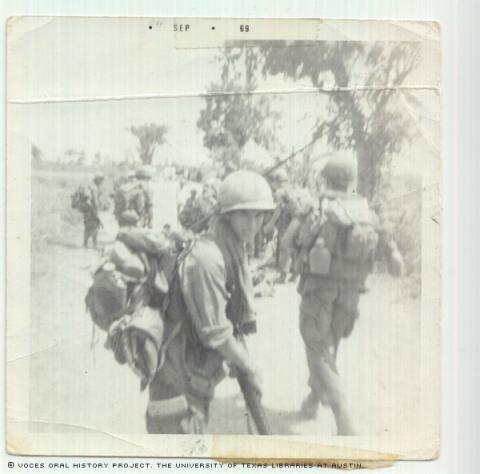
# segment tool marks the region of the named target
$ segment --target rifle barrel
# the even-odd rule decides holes
[[[248,378],[242,371],[238,371],[237,379],[241,389],[247,407],[252,417],[259,435],[271,435],[271,430],[267,420],[265,411],[261,403],[260,397],[256,391],[253,388],[248,380]]]

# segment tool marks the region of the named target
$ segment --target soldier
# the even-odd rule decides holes
[[[354,433],[336,365],[336,355],[340,340],[351,335],[358,312],[359,295],[367,275],[371,272],[378,238],[375,226],[375,218],[365,199],[348,191],[354,176],[352,160],[338,155],[329,160],[322,172],[327,188],[321,199],[318,216],[311,214],[301,228],[299,233],[301,278],[297,289],[301,296],[300,311],[300,331],[305,344],[309,373],[310,393],[301,406],[301,413],[306,418],[315,418],[320,403],[330,407],[334,414],[338,435],[350,435]]]
[[[114,195],[114,215],[120,226],[121,215],[126,211],[134,211],[137,215],[139,227],[147,227],[151,228],[153,215],[153,198],[149,182],[152,176],[152,171],[149,166],[145,166],[138,169],[134,174],[128,173],[128,180],[120,185],[117,189]]]
[[[186,229],[192,228],[197,222],[201,221],[204,216],[202,210],[201,203],[196,189],[192,189],[190,192],[190,195],[182,209],[179,215],[179,220],[182,226]],[[200,229],[195,229],[196,233],[200,231]]]
[[[210,231],[198,237],[179,259],[179,267],[171,284],[165,321],[166,347],[162,366],[157,368],[158,350],[162,342],[162,321],[160,317],[148,318],[135,324],[142,330],[131,331],[129,338],[124,339],[125,352],[145,362],[136,366],[144,368],[146,379],[152,380],[149,385],[149,401],[146,416],[148,433],[182,433],[199,434],[207,432],[209,405],[214,395],[214,388],[224,376],[223,362],[227,361],[245,374],[257,392],[261,394],[261,385],[255,363],[235,335],[251,332],[254,325],[253,288],[244,245],[251,240],[262,224],[265,211],[273,209],[274,205],[271,191],[265,179],[253,172],[241,170],[233,173],[226,178],[219,189],[218,200],[218,209],[211,221]]]
[[[83,214],[84,223],[83,246],[87,249],[89,240],[91,239],[93,247],[97,248],[98,231],[102,225],[101,219],[99,217],[99,202],[100,198],[98,189],[104,178],[100,174],[94,177],[94,185],[89,185],[86,189],[83,185],[79,187],[72,197],[72,207]]]
[[[275,263],[278,269],[279,266],[280,254],[280,243],[291,219],[287,206],[287,196],[289,184],[287,174],[282,170],[278,170],[273,177],[273,183],[275,191],[275,195],[276,207],[272,216],[265,226],[265,234],[271,234],[276,227],[277,231],[275,253]]]
[[[152,168],[149,166],[144,166],[137,170],[135,174],[136,178],[140,184],[140,192],[136,194],[135,210],[139,216],[141,226],[150,228],[152,227],[153,213],[153,197],[150,182],[153,176]]]
[[[296,269],[296,264],[294,261],[296,250],[296,238],[303,221],[313,208],[313,201],[308,190],[306,189],[293,188],[288,185],[288,179],[286,173],[277,172],[276,181],[279,186],[277,193],[277,197],[278,201],[277,208],[271,220],[266,226],[267,233],[271,230],[273,225],[277,225],[277,239],[276,262],[280,274],[275,283],[280,284],[284,284],[291,271],[290,281],[295,281],[297,277]]]

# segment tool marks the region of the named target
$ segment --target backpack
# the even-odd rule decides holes
[[[366,199],[358,196],[326,196],[322,202],[322,219],[314,237],[310,242],[311,246],[309,250],[310,268],[322,268],[317,274],[327,274],[333,278],[352,280],[361,280],[371,272],[378,240],[378,234],[376,229],[374,217],[369,207]],[[323,262],[317,262],[320,257]]]
[[[143,187],[140,183],[132,183],[128,182],[119,187],[114,196],[114,212],[117,217],[121,215],[124,211],[131,210],[135,211],[137,215],[141,218],[145,212],[146,204],[146,193]]]
[[[144,306],[163,307],[169,287],[169,280],[176,264],[176,252],[170,248],[167,241],[163,242],[151,233],[140,228],[131,228],[120,231],[115,242],[106,252],[99,264],[94,271],[92,277],[93,281],[85,298],[86,306],[94,324],[102,330],[108,331],[113,322],[117,321],[126,315],[131,315]]]
[[[71,208],[84,213],[88,206],[90,206],[89,201],[90,203],[90,198],[83,186],[80,186],[71,196]]]

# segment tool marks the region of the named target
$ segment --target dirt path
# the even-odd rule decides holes
[[[49,246],[48,253],[51,264],[43,278],[32,283],[31,355],[30,360],[31,379],[30,402],[34,430],[75,432],[86,429],[120,433],[144,432],[143,415],[146,403],[146,393],[139,392],[139,381],[127,367],[116,364],[111,353],[102,348],[106,333],[97,331],[92,349],[92,325],[85,311],[83,299],[90,281],[89,269],[98,258],[98,252],[71,244],[58,244]],[[369,281],[370,290],[361,300],[361,316],[351,337],[341,345],[339,356],[339,370],[343,378],[360,434],[379,434],[390,431],[405,432],[415,416],[415,388],[419,383],[415,353],[419,343],[419,310],[414,300],[402,298],[401,283],[384,276],[372,275]],[[258,299],[258,334],[249,338],[249,347],[263,373],[264,385],[264,404],[275,432],[279,434],[333,434],[333,420],[328,410],[321,410],[317,421],[306,422],[299,420],[297,411],[307,391],[307,369],[303,346],[298,329],[298,299],[293,283],[278,287],[274,297]],[[215,433],[247,433],[244,404],[235,380],[227,379],[219,385],[211,410],[211,431]],[[114,236],[113,225],[108,219],[107,228],[99,238],[105,243]],[[81,243],[81,229],[76,228],[64,240]]]

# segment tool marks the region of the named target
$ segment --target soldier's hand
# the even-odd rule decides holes
[[[262,396],[263,392],[262,386],[263,384],[262,378],[258,370],[255,369],[254,371],[248,373],[247,376],[250,383],[257,394],[260,398]]]
[[[387,258],[387,263],[388,271],[391,275],[395,277],[399,277],[403,276],[405,272],[404,263],[402,256],[395,242],[391,242],[389,246],[389,250],[390,252]]]

